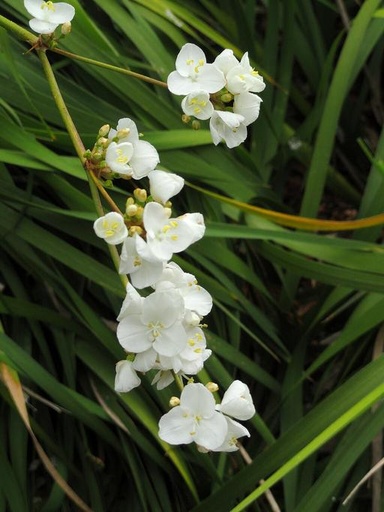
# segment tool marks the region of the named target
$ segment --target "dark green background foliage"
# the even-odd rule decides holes
[[[0,28],[0,166],[1,312],[0,358],[17,371],[23,386],[32,428],[50,459],[75,492],[96,512],[229,511],[251,494],[247,511],[272,510],[262,489],[255,492],[263,479],[283,512],[381,511],[381,480],[379,471],[343,508],[341,502],[382,455],[381,429],[384,423],[383,386],[384,255],[381,243],[381,225],[353,231],[316,233],[285,228],[188,187],[173,201],[176,212],[199,211],[206,217],[207,236],[175,260],[214,296],[214,308],[208,319],[208,342],[213,351],[200,380],[217,382],[223,391],[235,377],[249,384],[258,413],[247,425],[253,435],[243,445],[254,462],[247,466],[240,454],[200,454],[191,446],[169,448],[157,438],[157,422],[177,388],[168,388],[159,393],[149,385],[153,376],[144,377],[142,387],[120,397],[113,390],[114,364],[124,356],[115,336],[116,319],[125,292],[110,260],[107,247],[95,236],[91,225],[96,216],[85,175],[54,103],[37,55],[5,28]],[[180,100],[163,89],[118,73],[48,52],[63,96],[86,147],[92,147],[101,124],[115,125],[120,117],[132,117],[145,137],[160,150],[161,167],[181,175],[192,184],[259,207],[303,217],[343,220],[382,213],[384,154],[382,83],[384,12],[382,1],[262,0],[168,0],[71,0],[77,10],[71,35],[59,44],[62,49],[166,81],[180,47],[188,41],[200,45],[211,62],[223,48],[232,48],[238,58],[246,51],[267,82],[259,120],[250,128],[246,144],[234,150],[213,146],[205,123],[198,132],[181,123]],[[0,511],[71,511],[74,506],[44,468],[4,384],[0,382]],[[27,28],[28,18],[21,0],[4,0],[0,14]],[[122,209],[130,186],[124,181],[110,192]]]

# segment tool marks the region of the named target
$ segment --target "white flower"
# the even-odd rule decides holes
[[[236,114],[242,115],[244,119],[243,123],[246,127],[253,122],[258,118],[260,110],[260,105],[262,101],[258,95],[249,92],[245,92],[234,96],[233,111]]]
[[[217,68],[221,70],[224,74],[226,76],[229,71],[236,66],[239,65],[239,61],[237,59],[234,55],[232,50],[228,49],[225,49],[217,56],[213,63]]]
[[[210,129],[213,141],[216,146],[218,144],[223,140],[229,148],[236,147],[246,140],[247,130],[245,123],[244,125],[245,118],[241,115],[225,111],[216,111],[215,109],[210,121]]]
[[[162,261],[166,262],[170,260],[173,254],[183,251],[190,245],[202,237],[205,230],[202,225],[203,222],[201,214],[195,214],[199,216],[192,219],[186,215],[175,218],[169,218],[169,210],[158,203],[153,202],[148,204],[144,207],[143,218],[143,222],[146,233],[146,247],[136,247],[141,257],[149,261]]]
[[[181,352],[173,357],[159,356],[157,368],[163,370],[172,370],[176,373],[183,375],[194,375],[201,370],[206,359],[211,355],[211,351],[206,350],[206,340],[203,331],[198,327],[191,327],[186,329],[185,346]]]
[[[226,85],[227,89],[233,94],[239,94],[245,92],[260,92],[264,90],[265,84],[262,77],[251,67],[247,51],[243,56],[239,64],[233,67],[227,72],[226,77],[227,82]]]
[[[104,239],[108,244],[114,245],[121,244],[128,235],[128,230],[124,222],[124,219],[122,215],[116,212],[111,212],[97,219],[93,224],[94,230],[97,236]]]
[[[146,242],[137,234],[132,237],[126,238],[123,244],[120,259],[119,274],[130,274],[131,281],[134,287],[141,289],[155,284],[160,278],[163,271],[164,263],[161,261],[148,261],[142,258],[138,252],[137,247],[141,247],[146,245]]]
[[[180,396],[180,404],[161,417],[159,424],[159,436],[162,440],[167,442],[172,445],[187,444],[194,442],[208,450],[213,450],[219,447],[225,440],[228,430],[227,422],[224,416],[215,410],[215,400],[211,393],[200,383],[191,383],[186,385]]]
[[[133,172],[133,168],[129,164],[134,152],[134,149],[132,144],[128,142],[118,144],[115,142],[111,142],[108,147],[106,153],[106,157],[105,159],[108,166],[112,171],[120,174],[132,176]]]
[[[114,141],[110,142],[106,152],[106,162],[109,168],[114,172],[131,176],[135,179],[140,179],[146,176],[153,170],[160,161],[158,153],[154,147],[148,142],[139,140],[139,134],[135,123],[130,118],[123,118],[118,121],[117,130],[111,129],[108,136],[109,139],[114,139],[119,133],[126,132],[126,135],[119,138],[118,142]]]
[[[33,17],[29,22],[29,24],[32,30],[40,34],[49,34],[55,31],[56,28],[61,24],[69,22],[73,19],[75,12],[74,7],[69,4],[62,2],[55,3],[51,1],[31,0],[24,0],[24,5],[26,9]]]
[[[223,452],[231,452],[239,450],[237,442],[238,438],[245,436],[251,437],[249,431],[244,426],[228,417],[225,417],[227,422],[228,429],[226,437],[222,445],[212,451]]]
[[[116,372],[115,383],[114,387],[115,391],[122,393],[131,391],[131,390],[140,385],[141,381],[133,367],[131,361],[125,360],[121,360],[116,365]]]
[[[155,292],[145,298],[142,302],[140,313],[137,309],[137,302],[132,303],[133,312],[130,305],[125,309],[124,314],[117,328],[117,336],[120,343],[127,352],[140,353],[152,348],[158,353],[165,356],[173,356],[180,352],[184,348],[186,340],[186,332],[181,322],[184,312],[184,305],[181,296],[175,291],[170,290],[165,293],[159,292]]]
[[[209,119],[212,115],[214,109],[213,105],[210,100],[210,96],[208,92],[204,91],[198,90],[187,95],[182,101],[181,106],[184,113],[189,116],[193,116],[201,120],[205,120]]]
[[[164,204],[172,197],[179,193],[182,189],[184,185],[184,179],[176,174],[167,172],[160,170],[152,170],[148,175],[149,180],[150,184],[150,193],[154,201],[160,202]]]
[[[197,281],[194,275],[184,272],[175,262],[170,262],[165,267],[159,279],[154,286],[155,290],[160,290],[172,287],[178,290],[184,300],[185,308],[191,312],[197,314],[200,319],[211,311],[212,307],[212,297],[205,289],[198,285]]]
[[[244,383],[238,380],[235,380],[226,391],[223,397],[221,404],[216,406],[217,410],[229,416],[242,420],[249,420],[255,413],[255,409],[251,395],[248,386]]]
[[[223,73],[216,67],[212,64],[207,64],[204,52],[197,46],[188,42],[181,49],[176,59],[176,71],[171,72],[167,79],[168,88],[171,93],[178,95],[187,95],[196,91],[202,90],[208,93],[214,93],[220,90],[225,84],[225,79]]]

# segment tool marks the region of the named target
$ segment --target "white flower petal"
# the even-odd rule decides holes
[[[244,119],[243,123],[247,126],[253,122],[258,118],[260,110],[260,106],[262,101],[260,97],[255,94],[248,92],[243,93],[234,96],[233,112],[237,114],[242,115]]]
[[[54,3],[52,2],[53,9],[47,9],[49,12],[49,21],[60,24],[72,21],[75,15],[75,8],[71,5],[67,3],[62,2]]]
[[[225,49],[217,56],[213,63],[219,69],[226,75],[230,69],[234,67],[239,64],[239,62],[235,56],[234,57],[233,51],[229,49]]]
[[[226,391],[223,397],[221,404],[216,408],[225,414],[241,420],[247,420],[254,416],[255,410],[252,397],[249,390],[248,386],[244,383],[238,380],[235,380]]]
[[[193,432],[195,421],[193,417],[188,415],[186,416],[182,407],[176,406],[160,418],[159,425],[159,438],[172,445],[188,444],[194,441],[191,432]]]
[[[151,370],[155,365],[157,357],[157,353],[152,347],[147,350],[136,355],[135,359],[132,364],[134,369],[138,371],[145,372]]]
[[[160,278],[162,274],[164,265],[163,262],[157,261],[149,261],[142,258],[137,251],[137,246],[147,245],[145,242],[140,236],[136,235],[132,237],[129,237],[124,241],[120,257],[119,273],[124,274],[130,274],[131,281],[134,287],[140,289],[154,285]]]
[[[167,292],[154,292],[144,299],[142,318],[144,324],[157,323],[161,323],[163,327],[161,328],[167,328],[171,326],[184,315],[184,303],[182,297],[174,290]]]
[[[214,111],[210,121],[210,129],[213,141],[216,146],[218,144],[223,140],[230,149],[241,144],[246,139],[247,133],[247,129],[244,123],[244,117],[235,113],[223,111]]]
[[[202,446],[208,450],[213,450],[219,446],[223,443],[228,431],[228,427],[226,419],[223,415],[219,413],[215,413],[211,418],[207,419],[203,418],[200,423],[200,427],[196,434],[195,439],[196,444]]]
[[[129,314],[123,317],[117,328],[117,337],[119,342],[126,351],[137,353],[143,352],[152,347],[152,340],[148,335],[148,327],[142,323],[140,315]]]
[[[214,93],[219,91],[225,86],[226,82],[224,75],[217,67],[212,64],[206,64],[201,70],[199,74],[198,82],[201,89],[206,91],[209,93]]]
[[[116,365],[116,372],[115,383],[114,387],[115,391],[122,393],[131,391],[134,388],[140,385],[141,381],[133,367],[131,362],[127,360],[122,360],[124,361],[119,361]]]
[[[153,145],[146,141],[137,141],[134,145],[134,150],[133,155],[130,161],[133,171],[133,177],[136,179],[140,179],[148,175],[149,172],[155,169],[160,160],[157,150],[155,149]]]
[[[57,23],[54,23],[33,18],[29,21],[29,25],[32,30],[37,33],[42,34],[49,34],[53,32],[54,32],[58,25]]]
[[[230,418],[226,417],[227,424],[228,428],[227,434],[224,441],[222,445],[212,451],[223,452],[233,452],[238,450],[238,446],[237,442],[238,438],[246,436],[250,437],[250,433],[244,426]]]
[[[165,203],[172,197],[180,192],[184,185],[184,179],[181,177],[173,173],[169,173],[161,170],[154,170],[149,173],[148,177],[150,184],[150,193],[153,199],[158,202]]]
[[[156,384],[156,386],[157,390],[161,390],[168,386],[169,385],[174,381],[174,377],[172,372],[168,370],[160,370],[155,376],[152,381],[152,385]]]
[[[160,334],[156,338],[153,343],[153,347],[159,354],[167,357],[171,357],[175,356],[180,353],[183,349],[185,345],[186,341],[186,333],[184,328],[181,323],[182,322],[178,322],[166,329],[162,329]]]

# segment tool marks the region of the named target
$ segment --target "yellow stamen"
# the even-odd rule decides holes
[[[55,11],[56,10],[54,5],[52,1],[48,1],[46,2],[42,2],[41,6],[41,9],[47,9],[53,11]]]

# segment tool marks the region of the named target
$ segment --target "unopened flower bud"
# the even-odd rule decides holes
[[[110,125],[108,124],[104,124],[99,130],[98,134],[98,138],[105,137],[107,136],[110,130]]]
[[[212,393],[217,392],[219,390],[219,386],[216,383],[212,382],[208,382],[205,387]]]
[[[222,102],[226,103],[230,103],[234,99],[232,94],[228,93],[222,94],[220,98]]]
[[[144,208],[140,206],[137,206],[136,217],[136,218],[141,219],[143,216]]]
[[[68,35],[71,31],[71,22],[69,21],[65,22],[64,22],[61,27],[61,34],[64,36]]]
[[[168,219],[169,218],[170,218],[172,214],[172,212],[171,208],[164,208],[164,212]]]
[[[105,137],[99,137],[98,142],[98,144],[103,145],[105,145],[108,141],[109,143],[109,139]]]
[[[126,208],[130,205],[136,204],[135,203],[135,201],[133,197],[129,197],[126,202]]]
[[[134,236],[136,234],[140,236],[142,235],[143,231],[143,229],[139,226],[131,226],[129,229],[129,236]]]
[[[193,120],[191,125],[194,130],[199,130],[201,125],[199,121],[195,119],[196,120]]]
[[[189,116],[185,114],[183,114],[182,117],[182,122],[186,124],[188,124],[189,123],[191,119],[190,116]]]
[[[90,151],[89,149],[85,151],[83,155],[83,157],[87,160],[91,158],[92,154],[91,149]]]
[[[174,407],[180,405],[180,399],[177,397],[173,396],[173,398],[172,396],[169,402],[170,407]]]
[[[134,196],[138,202],[145,203],[147,199],[147,191],[144,189],[140,189],[138,188],[133,191]]]
[[[104,152],[100,150],[96,150],[92,152],[92,160],[95,162],[101,162],[103,160],[104,156]]]
[[[127,206],[126,210],[126,214],[130,217],[136,216],[138,208],[137,205],[133,204],[131,204]]]
[[[119,130],[118,131],[116,135],[116,139],[117,138],[120,140],[124,138],[129,136],[130,133],[130,129],[128,128],[123,128]]]

